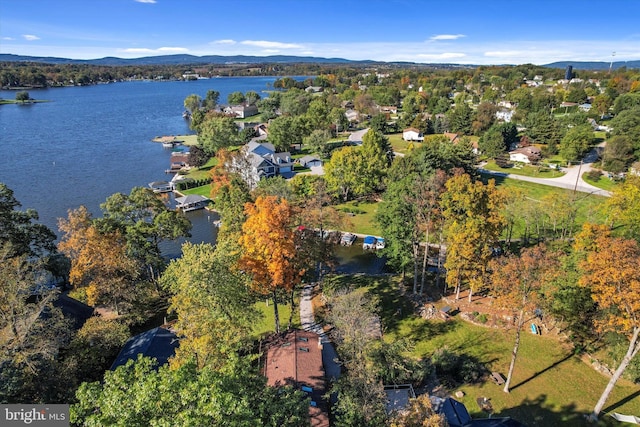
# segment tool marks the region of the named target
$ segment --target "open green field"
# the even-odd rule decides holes
[[[533,335],[524,331],[522,335],[510,393],[504,393],[501,388],[490,380],[472,385],[464,385],[450,392],[461,390],[466,394],[461,400],[475,418],[484,418],[476,402],[477,397],[486,397],[490,399],[496,416],[511,416],[529,426],[586,426],[583,414],[590,412],[609,380],[572,353],[571,349],[556,338]],[[334,281],[363,288],[378,298],[385,340],[408,339],[415,345],[412,355],[418,358],[429,357],[436,350],[447,346],[451,351],[467,354],[485,365],[490,372],[497,371],[506,376],[511,356],[515,336],[514,332],[473,325],[455,317],[449,321],[421,319],[413,314],[411,306],[398,290],[399,279],[395,277],[370,277],[359,275],[335,277]],[[621,379],[606,403],[601,419],[601,425],[620,425],[604,413],[613,411],[625,414],[640,414],[640,386]]]

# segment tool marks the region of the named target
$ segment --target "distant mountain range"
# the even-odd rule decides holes
[[[0,54],[0,61],[13,62],[31,62],[61,64],[78,64],[101,65],[115,66],[130,65],[178,65],[183,64],[187,65],[208,64],[246,64],[269,63],[373,63],[376,61],[353,61],[341,58],[332,58],[306,57],[281,55],[267,56],[247,56],[243,55],[227,56],[214,55],[204,56],[198,56],[183,54],[155,56],[128,59],[113,57],[106,57],[98,59],[82,60],[53,57],[38,57],[7,54]]]
[[[342,58],[331,58],[278,55],[270,56],[247,56],[243,55],[227,56],[214,55],[204,56],[198,56],[182,54],[144,57],[127,59],[114,57],[106,57],[98,59],[83,60],[53,57],[39,57],[8,54],[0,54],[0,62],[30,62],[60,64],[80,64],[114,66],[133,65],[166,65],[231,64],[289,63],[307,63],[356,64],[364,65],[369,64],[381,64],[386,62],[381,61],[365,60],[355,61]],[[575,70],[608,70],[610,66],[608,62],[560,61],[549,64],[541,65],[550,68],[564,68],[571,64]],[[423,65],[428,66],[453,67],[458,66],[475,67],[478,65],[437,64],[427,64],[407,62],[394,62],[389,64],[415,66]],[[612,68],[616,69],[621,67],[634,68],[640,68],[640,60],[620,61],[613,62]]]

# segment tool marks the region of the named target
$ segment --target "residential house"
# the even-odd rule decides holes
[[[234,115],[238,118],[245,118],[257,115],[259,112],[257,106],[248,104],[244,104],[228,106],[223,110],[227,114]]]
[[[590,103],[583,103],[578,106],[580,110],[582,110],[584,112],[589,112],[592,106]]]
[[[354,109],[354,104],[352,101],[346,100],[348,101],[342,101],[341,104],[341,108],[348,110],[349,109]]]
[[[254,187],[260,179],[281,175],[286,176],[292,173],[294,164],[289,152],[276,153],[275,148],[271,143],[261,143],[255,140],[251,140],[244,148],[245,154],[244,158],[248,161],[246,165],[236,164],[232,165],[248,183],[250,187]],[[241,170],[247,168],[250,170]]]
[[[418,129],[410,127],[403,130],[403,140],[408,141],[422,141],[424,140],[424,136],[422,134]]]
[[[299,158],[297,161],[301,166],[309,168],[311,167],[315,167],[322,166],[322,161],[319,157],[312,155],[306,155],[306,156]]]
[[[173,172],[173,173],[177,172],[183,168],[189,168],[189,153],[177,152],[172,154],[170,160],[170,167],[169,172]]]
[[[319,86],[310,86],[305,88],[305,92],[310,93],[318,93],[323,91],[323,87]]]
[[[509,152],[510,161],[530,164],[533,163],[537,163],[541,158],[541,150],[534,146],[528,146],[526,147],[522,147],[515,150]]]
[[[448,138],[451,143],[456,144],[460,141],[460,137],[457,133],[445,132],[443,135],[447,138]]]
[[[308,394],[311,400],[309,408],[310,426],[321,427],[329,426],[328,408],[323,398],[325,391],[325,374],[322,359],[322,345],[319,335],[313,332],[300,330],[293,330],[279,336],[268,345],[263,371],[267,379],[268,386],[279,386],[290,385]]]
[[[359,120],[359,113],[355,110],[351,109],[347,109],[345,112],[345,115],[350,123],[357,123]]]
[[[383,113],[397,114],[398,108],[395,106],[379,106],[379,110],[382,114]]]
[[[52,306],[59,308],[63,314],[65,318],[71,321],[71,325],[74,330],[79,330],[89,318],[94,315],[94,308],[87,305],[75,299],[70,297],[67,294],[61,293],[52,301]]]
[[[146,357],[155,358],[157,362],[157,366],[161,366],[167,363],[170,357],[174,355],[179,342],[177,335],[167,326],[160,326],[137,335],[129,339],[121,350],[111,367],[112,371],[118,367],[124,365],[130,360],[136,360],[139,354]]]
[[[458,144],[461,140],[461,136],[456,133],[445,132],[443,135],[453,144]],[[479,146],[477,141],[473,141],[471,142],[472,148],[472,150],[474,154],[478,154],[479,152]]]
[[[515,112],[514,110],[505,108],[502,108],[496,112],[495,115],[496,119],[499,120],[509,123],[512,119]]]

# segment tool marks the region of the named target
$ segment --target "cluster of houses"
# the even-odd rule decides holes
[[[323,360],[323,341],[320,335],[311,331],[292,329],[281,334],[275,335],[265,343],[261,366],[262,373],[267,379],[267,384],[273,387],[290,386],[305,393],[309,399],[309,425],[313,427],[326,427],[330,426],[329,403],[325,398],[328,381]],[[156,359],[159,367],[166,364],[173,355],[179,344],[179,338],[169,325],[163,325],[134,336],[127,341],[111,366],[111,371],[124,364],[129,360],[135,360],[140,355]],[[444,415],[451,427],[478,427],[482,426],[493,427],[503,426],[520,427],[521,423],[508,417],[472,419],[465,405],[451,397],[429,396],[435,411]],[[387,398],[386,410],[390,414],[401,412],[407,408],[410,399],[417,397],[413,388],[410,384],[384,386],[384,390]]]

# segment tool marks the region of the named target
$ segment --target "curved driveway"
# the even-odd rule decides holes
[[[580,165],[576,165],[562,169],[565,173],[562,177],[554,178],[538,178],[500,172],[491,171],[480,168],[479,171],[484,174],[497,176],[524,181],[563,188],[608,197],[612,196],[610,192],[596,187],[586,182],[582,179],[582,174],[591,170],[591,166],[598,157],[597,150],[593,149],[585,157]]]

